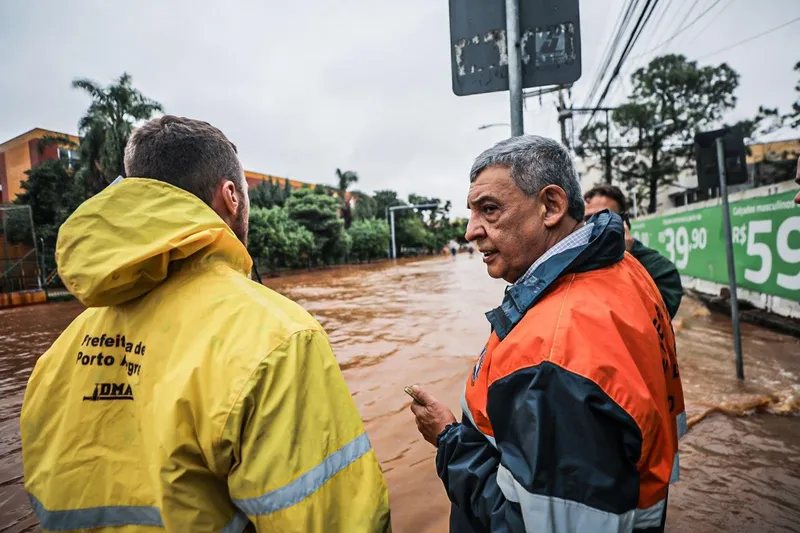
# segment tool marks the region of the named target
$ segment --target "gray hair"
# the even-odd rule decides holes
[[[547,185],[556,185],[563,189],[567,195],[569,216],[579,221],[583,220],[585,208],[577,172],[571,156],[567,149],[557,141],[544,137],[532,135],[524,135],[501,141],[478,156],[473,164],[470,174],[470,182],[474,182],[481,173],[488,168],[499,166],[508,168],[516,186],[529,196],[536,196]]]
[[[220,130],[206,122],[170,115],[166,115],[147,122],[133,131],[125,148],[124,164],[126,176],[156,179],[171,184],[195,195],[210,206],[216,189],[223,180],[232,180],[242,196],[246,193],[247,185],[236,147]]]

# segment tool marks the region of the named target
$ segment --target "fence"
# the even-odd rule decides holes
[[[40,260],[30,206],[1,205],[0,210],[0,293],[6,293],[30,290],[39,290],[43,288],[43,270]]]

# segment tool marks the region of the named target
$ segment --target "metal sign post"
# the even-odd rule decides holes
[[[452,83],[454,94],[461,96],[509,90],[512,132],[512,136],[523,135],[522,88],[567,85],[577,81],[581,75],[581,56],[579,10],[578,0],[449,0]]]
[[[702,190],[713,189],[718,183],[722,201],[724,233],[728,276],[730,292],[731,312],[737,379],[744,380],[740,328],[738,298],[728,195],[728,185],[744,183],[748,180],[743,131],[738,127],[727,127],[722,129],[695,133],[695,156],[698,179],[698,188]]]
[[[506,12],[506,45],[508,52],[508,71],[510,106],[511,132],[512,137],[524,135],[522,80],[522,67],[519,31],[519,17],[518,0],[505,0]]]
[[[732,234],[726,177],[724,141],[723,137],[716,137],[717,160],[719,175],[720,194],[722,198],[723,220],[727,261],[728,279],[729,279],[731,311],[737,378],[742,381],[744,377],[741,342],[737,288],[732,238]]]

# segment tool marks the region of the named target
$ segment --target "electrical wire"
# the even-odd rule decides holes
[[[614,69],[611,76],[606,84],[605,88],[598,101],[593,107],[595,108],[588,120],[586,127],[590,125],[597,111],[605,99],[613,83],[618,76],[622,67],[636,43],[641,36],[643,31],[651,17],[655,8],[660,0],[647,0],[647,1],[633,29]]]
[[[710,6],[685,26],[683,24],[691,12],[691,8],[689,11],[676,32],[669,38],[652,49],[636,56],[636,58],[644,56],[652,53],[671,43],[676,37],[691,27],[713,9],[718,4],[723,0],[715,0],[711,6]],[[697,1],[691,6],[693,7],[697,5]]]
[[[734,0],[725,0],[727,1],[716,15],[709,20],[698,32],[694,37],[685,43],[687,47],[696,41],[700,36],[704,34],[705,30],[709,28],[713,24],[719,22],[718,18],[731,4]]]
[[[800,21],[800,16],[794,19],[760,33],[747,38],[710,53],[699,56],[697,60],[704,59],[731,49],[776,31],[794,23]]]
[[[585,108],[594,99],[599,89],[620,44],[629,24],[639,0],[628,0],[627,4],[624,8],[620,9],[620,13],[611,36],[606,46],[604,54],[604,58],[598,67],[592,87],[586,99]]]

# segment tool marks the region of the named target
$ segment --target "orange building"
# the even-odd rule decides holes
[[[77,145],[79,141],[78,137],[39,128],[35,128],[29,131],[0,144],[0,203],[11,203],[22,191],[20,183],[27,179],[26,171],[46,160],[62,158],[71,166],[77,161]],[[42,142],[48,138],[60,140],[55,142]]]
[[[36,128],[0,144],[0,203],[12,203],[22,191],[20,183],[27,179],[26,171],[44,161],[59,158],[63,158],[71,169],[77,161],[78,155],[76,150],[79,142],[79,137],[40,128]],[[281,177],[249,171],[245,171],[246,180],[250,188],[258,186],[263,182],[271,180],[284,188],[287,180],[293,189],[298,189],[312,184]],[[48,139],[58,139],[58,142],[42,142]]]
[[[297,189],[307,186],[313,187],[313,184],[309,184],[304,182],[293,180],[287,178],[275,176],[249,171],[245,171],[245,177],[249,188],[253,188],[256,187],[264,182],[269,183],[270,180],[284,188],[286,181],[289,181],[290,187]]]

